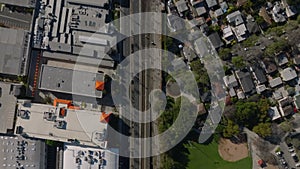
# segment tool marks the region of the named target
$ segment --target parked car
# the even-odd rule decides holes
[[[277,156],[281,157],[283,153],[280,151],[279,151],[275,153]]]
[[[299,158],[296,156],[292,156],[294,161],[297,163],[298,161],[299,163]]]
[[[296,163],[295,165],[296,167],[300,167],[300,163]]]

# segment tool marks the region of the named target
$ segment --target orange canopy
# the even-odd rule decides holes
[[[54,99],[53,106],[56,107],[57,105],[57,103],[67,104],[68,108],[71,104],[73,102],[69,100],[58,99]]]
[[[103,91],[104,89],[104,82],[102,81],[96,81],[95,88],[98,90]]]
[[[108,123],[109,122],[109,118],[111,113],[108,113],[108,114],[104,112],[102,112],[102,114],[100,118],[100,122],[104,123]]]

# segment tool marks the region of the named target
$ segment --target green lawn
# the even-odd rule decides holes
[[[191,145],[186,145],[190,153],[189,154],[189,158],[188,169],[252,169],[252,160],[250,156],[246,158],[236,162],[228,162],[223,160],[220,156],[218,152],[218,145],[215,141],[211,141],[213,142],[207,145],[194,143]]]

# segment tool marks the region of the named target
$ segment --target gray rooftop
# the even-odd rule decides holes
[[[252,77],[251,79],[251,75],[247,70],[246,72],[242,71],[238,71],[237,70],[236,75],[239,81],[244,92],[247,93],[253,92],[255,89],[254,83]]]
[[[8,83],[0,82],[0,123],[0,133],[7,133],[8,128],[9,129],[13,129],[13,123],[16,107],[17,102],[17,98],[13,95],[12,89],[12,85]]]
[[[206,2],[209,8],[213,7],[219,4],[217,2],[216,0],[206,0]]]
[[[28,37],[28,32],[21,30],[12,29],[4,28],[0,27],[0,52],[1,50],[0,59],[0,73],[4,74],[15,75],[22,75],[26,72],[24,69],[26,65],[28,48],[28,43],[24,43]]]
[[[218,33],[216,32],[213,33],[208,36],[208,38],[211,42],[214,48],[218,49],[219,48],[223,46],[224,44],[221,39]]]
[[[12,5],[24,7],[28,7],[33,8],[35,7],[36,0],[0,0],[0,3]]]
[[[46,157],[45,159],[45,154],[46,148],[45,143],[39,140],[27,139],[21,137],[0,135],[0,163],[1,169],[6,169],[17,168],[21,166],[21,165],[25,168],[38,169],[42,169],[46,168],[45,163]],[[24,154],[21,153],[22,147],[24,147]],[[24,160],[21,159],[24,158]]]
[[[104,77],[103,74],[97,73],[86,72],[77,70],[68,69],[55,67],[44,65],[42,65],[41,72],[39,88],[45,90],[53,91],[58,92],[78,95],[83,96],[93,97],[100,98],[102,97],[102,91],[97,90],[95,89],[95,85],[96,81],[104,81]]]

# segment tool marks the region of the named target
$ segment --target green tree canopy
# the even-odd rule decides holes
[[[245,63],[243,57],[241,56],[235,56],[237,57],[232,57],[232,62],[235,67],[239,69],[241,69],[245,67]]]
[[[258,125],[253,127],[253,132],[257,133],[258,135],[264,138],[270,136],[271,136],[272,132],[271,127],[271,123],[259,123]]]
[[[226,138],[230,138],[234,136],[234,135],[238,135],[239,133],[239,126],[232,121],[233,120],[228,120],[227,123],[226,127],[223,129],[223,136]]]

